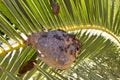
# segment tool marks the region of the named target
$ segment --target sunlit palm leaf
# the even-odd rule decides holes
[[[5,39],[4,35],[0,35],[0,40],[7,45],[7,49],[3,46],[0,47],[0,54],[8,53],[6,56],[4,55],[0,57],[0,67],[2,67],[6,72],[7,73],[0,72],[0,79],[5,80],[9,80],[9,76],[10,77],[15,79],[20,77],[17,76],[19,70],[23,63],[31,59],[31,57],[35,54],[35,50],[30,47],[26,47],[24,44],[24,40],[22,36],[19,34],[23,33],[27,35],[31,34],[32,33],[42,31],[45,29],[61,29],[65,30],[77,35],[82,43],[82,51],[78,57],[76,61],[71,67],[66,70],[61,71],[56,69],[53,69],[45,64],[39,60],[38,60],[36,68],[30,71],[24,75],[19,78],[21,78],[25,80],[27,80],[32,77],[36,80],[40,80],[46,78],[55,80],[58,79],[78,79],[82,78],[88,80],[91,78],[96,80],[100,79],[100,76],[90,74],[90,72],[94,74],[96,73],[89,70],[91,70],[87,62],[89,58],[90,59],[92,63],[92,59],[94,64],[96,55],[101,55],[101,53],[105,54],[108,53],[107,50],[110,50],[109,54],[110,53],[115,52],[119,50],[120,42],[119,36],[120,34],[120,1],[118,0],[57,0],[60,6],[60,12],[57,16],[53,14],[50,3],[51,0],[2,0],[4,1],[0,1],[0,31],[4,32],[9,38],[14,40],[17,45],[15,46],[9,42]],[[109,40],[105,39],[102,35],[95,35],[88,33],[88,29],[91,29],[100,30],[107,33],[113,37],[118,43],[117,45]],[[87,78],[89,76],[83,75],[85,74],[79,73],[83,71],[82,70],[91,77]],[[76,73],[78,77],[77,78],[73,75],[71,74]],[[83,33],[82,29],[86,29],[85,33],[84,31]],[[117,79],[118,76],[113,78],[113,79]],[[82,64],[84,67],[80,68]],[[84,63],[88,65],[84,66]],[[97,65],[102,66],[99,63]],[[14,75],[9,75],[12,73]],[[11,51],[11,53],[7,52]],[[100,75],[103,77],[105,76]]]

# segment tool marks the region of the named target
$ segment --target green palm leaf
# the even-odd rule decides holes
[[[111,79],[116,80],[120,78],[119,74],[120,74],[119,62],[120,60],[120,36],[120,1],[118,0],[56,0],[60,6],[60,12],[58,15],[54,15],[51,8],[51,1],[55,1],[53,0],[1,0],[0,3],[0,32],[5,34],[0,34],[0,42],[2,42],[2,45],[0,47],[0,79],[3,80],[16,80],[20,79],[27,80],[31,78],[35,80],[41,80],[46,78],[52,80],[62,79],[64,80],[68,79],[83,80],[81,79],[89,80],[93,79],[98,80],[102,80]],[[82,51],[78,57],[75,63],[69,68],[65,70],[60,70],[52,68],[37,58],[36,57],[37,63],[37,64],[34,69],[31,70],[21,76],[17,76],[20,68],[23,64],[33,58],[36,53],[35,49],[31,47],[25,46],[24,42],[25,40],[23,36],[23,34],[25,35],[29,35],[33,33],[43,31],[44,29],[47,30],[51,29],[52,30],[58,29],[62,29],[76,35],[80,40],[82,44]],[[105,35],[104,33],[111,36],[111,37]],[[95,32],[92,31],[97,31],[96,35]],[[7,40],[5,35],[7,35]]]

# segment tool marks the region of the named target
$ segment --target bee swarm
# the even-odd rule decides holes
[[[38,51],[38,55],[41,60],[52,67],[54,67],[60,69],[65,69],[69,67],[70,67],[71,64],[75,61],[77,56],[80,52],[81,48],[81,44],[79,40],[80,39],[77,39],[75,35],[71,34],[68,33],[62,30],[52,30],[54,31],[43,32],[33,33],[32,35],[28,36],[28,39],[26,43],[27,45],[31,45]]]

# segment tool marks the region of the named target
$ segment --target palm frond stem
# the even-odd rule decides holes
[[[97,25],[78,25],[80,26],[73,25],[75,26],[70,27],[72,26],[69,26],[58,28],[63,30],[66,31],[71,31],[69,32],[73,31],[77,31],[86,29],[87,30],[91,29],[95,30],[99,30],[103,32],[105,32],[114,38],[117,42],[118,43],[117,46],[120,46],[120,40],[118,36],[116,35],[111,31],[101,26]],[[1,50],[0,54],[4,54],[9,52],[20,48],[20,47],[24,47],[26,45],[24,43],[20,44],[19,44],[16,46],[7,50],[2,50],[2,47]],[[23,40],[23,42],[24,42],[24,41]]]

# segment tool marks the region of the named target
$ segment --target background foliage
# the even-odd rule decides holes
[[[111,80],[109,79],[115,80],[119,80],[120,78],[120,67],[119,69],[120,63],[120,1],[118,0],[56,0],[54,1],[59,3],[60,8],[60,12],[58,15],[54,15],[52,11],[51,4],[49,3],[53,0],[0,0],[0,44],[1,42],[0,51],[0,80],[22,80],[20,79],[27,80],[33,77],[33,80],[40,80],[44,79],[53,80],[65,79],[76,80]],[[23,38],[23,34],[28,35],[32,34],[33,33],[43,31],[44,29],[47,30],[51,29],[52,30],[58,29],[62,29],[76,35],[80,40],[82,44],[82,51],[78,57],[75,63],[69,68],[65,70],[60,70],[52,68],[41,61],[36,57],[35,58],[36,50],[31,47],[27,46],[26,47],[24,43],[25,39]],[[36,59],[37,61],[37,65],[31,70],[24,74],[20,76],[17,76],[19,70],[21,66],[31,59]],[[102,32],[99,34],[98,33],[94,34],[91,30],[99,30]],[[112,38],[108,38],[110,36],[104,37],[105,33],[109,34]]]

